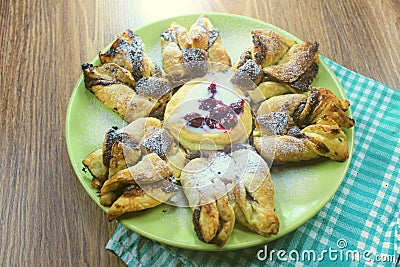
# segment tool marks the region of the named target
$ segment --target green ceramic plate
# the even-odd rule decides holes
[[[335,193],[343,180],[348,168],[350,160],[342,163],[329,160],[287,167],[274,168],[271,172],[273,181],[275,185],[275,196],[276,210],[281,223],[279,234],[268,239],[253,233],[237,224],[230,239],[223,249],[230,250],[249,247],[267,242],[285,235],[299,227],[322,209]],[[71,96],[67,112],[66,123],[66,139],[70,160],[79,180],[89,195],[104,211],[108,209],[100,204],[97,191],[90,186],[91,175],[82,171],[83,166],[81,162],[90,152],[101,147],[105,131],[112,126],[123,126],[124,122],[114,113],[103,105],[85,88],[82,75],[77,83]],[[150,239],[173,246],[190,249],[201,250],[220,250],[214,245],[209,245],[202,242],[196,237],[191,220],[191,209],[162,205],[152,209],[132,214],[120,220],[126,227]],[[300,41],[298,38],[276,27],[261,21],[237,15],[214,13],[207,14],[214,25],[219,29],[223,42],[233,61],[237,60],[244,49],[248,48],[251,43],[250,30],[257,28],[270,28],[290,38]],[[142,39],[146,46],[146,50],[150,57],[161,65],[161,50],[159,40],[160,34],[173,20],[188,28],[200,14],[194,14],[168,19],[156,22],[134,30]],[[330,88],[339,97],[346,98],[345,92],[334,74],[325,62],[321,60],[319,72],[313,84],[315,86]],[[353,130],[345,130],[348,140],[351,155],[353,151]],[[92,63],[99,64],[99,59],[95,58]]]

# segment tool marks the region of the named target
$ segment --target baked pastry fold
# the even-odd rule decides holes
[[[111,207],[106,213],[109,220],[113,220],[126,213],[154,207],[169,200],[177,192],[175,174],[178,178],[185,163],[186,152],[176,145],[172,137],[162,126],[162,122],[154,117],[140,118],[121,129],[112,126],[106,133],[102,148],[90,153],[82,162],[92,175],[92,186],[100,190],[100,204]]]
[[[92,175],[92,186],[98,189],[102,187],[105,181],[114,174],[119,171],[135,164],[141,157],[143,150],[140,145],[143,140],[149,136],[155,131],[162,128],[162,124],[160,120],[150,117],[145,118],[140,118],[120,129],[115,127],[111,128],[106,132],[102,148],[96,150],[85,157],[82,162]]]
[[[208,159],[204,158],[196,158],[189,162],[182,171],[181,178],[181,183],[189,204],[193,210],[192,220],[194,225],[194,229],[199,239],[207,243],[214,243],[221,247],[227,242],[233,230],[235,219],[234,211],[228,200],[226,185],[220,181],[221,176],[216,169],[212,170],[211,166],[216,161],[221,160],[225,162],[223,158],[219,159],[214,154],[213,158]],[[229,174],[221,174],[229,180]]]
[[[248,93],[253,103],[257,104],[268,98],[279,95],[290,93],[299,93],[307,91],[309,86],[313,81],[318,71],[319,58],[318,55],[318,43],[307,42],[298,43],[272,30],[259,29],[251,30],[252,42],[251,47],[243,52],[239,59],[233,66],[237,71],[232,78],[232,82],[240,88]]]
[[[289,48],[295,45],[295,41],[291,40],[276,32],[271,30],[256,29],[251,31],[252,39],[251,55],[255,62],[262,68],[272,65],[277,64],[287,52]]]
[[[230,196],[232,196],[231,203],[233,202],[236,218],[239,222],[258,234],[267,237],[277,234],[279,230],[279,220],[275,212],[274,205],[274,189],[268,165],[255,151],[248,149],[241,149],[231,153],[230,155],[234,161],[237,169],[241,176],[237,176],[233,184],[233,189]]]
[[[159,70],[145,52],[145,46],[140,37],[131,30],[126,30],[119,36],[115,40],[112,44],[110,48],[105,52],[99,52],[99,57],[102,64],[107,63],[113,63],[117,64],[131,72],[135,80],[138,80],[143,77],[147,77],[152,76],[158,72]]]
[[[342,129],[332,120],[318,120],[316,124],[310,125],[302,129],[293,128],[292,131],[285,135],[278,135],[274,137],[266,135],[254,137],[253,143],[258,152],[266,159],[277,163],[292,162],[296,162],[314,159],[321,157],[326,157],[336,161],[344,161],[349,157],[347,138]]]
[[[211,21],[205,15],[201,15],[196,21],[190,28],[189,33],[191,38],[193,42],[193,47],[203,49],[207,52],[207,55],[210,62],[216,63],[223,66],[221,66],[223,71],[227,66],[231,66],[231,60],[224,46],[221,41],[221,37],[218,29],[214,27]]]
[[[190,161],[182,171],[181,180],[184,191],[193,210],[192,218],[195,231],[199,239],[207,243],[214,243],[221,247],[227,242],[231,234],[236,220],[253,231],[266,237],[278,233],[279,227],[279,220],[274,210],[274,191],[267,164],[255,151],[245,148],[240,148],[228,155],[222,152],[214,152],[207,158],[197,158]]]
[[[319,57],[318,56],[318,43],[306,42],[293,45],[277,64],[264,67],[263,70],[266,75],[266,79],[270,79],[287,84],[297,92],[303,92],[307,91],[308,87],[312,82],[315,77],[318,70]]]
[[[172,175],[173,171],[162,159],[152,152],[144,157],[140,162],[133,166],[118,172],[105,182],[100,192],[100,203],[106,206],[111,206],[107,212],[107,217],[110,221],[128,212],[132,212],[154,207],[169,200],[176,193],[176,188],[175,181]]]
[[[354,126],[354,120],[348,117],[346,111],[349,106],[349,102],[338,98],[329,89],[311,87],[309,91],[308,95],[300,94],[291,94],[272,97],[261,104],[257,112],[257,124],[254,133],[253,143],[259,153],[266,159],[281,162],[293,162],[314,159],[322,156],[338,161],[343,161],[347,159],[349,155],[346,135],[340,127],[350,128]]]
[[[113,197],[120,189],[127,185],[137,184],[141,186],[147,184],[159,181],[168,177],[172,176],[172,169],[168,167],[165,161],[164,161],[154,153],[152,153],[143,157],[143,159],[134,165],[119,171],[106,180],[100,191],[100,203],[107,206],[111,205],[115,200]]]
[[[142,78],[136,82],[131,73],[120,66],[113,63],[108,63],[98,66],[94,66],[88,62],[82,65],[86,89],[87,87],[103,104],[114,111],[127,122],[131,122],[139,118],[150,116],[156,116],[161,117],[167,101],[171,95],[171,88],[169,83],[166,79],[159,77],[150,77]]]
[[[184,82],[192,78],[204,76],[208,71],[210,67],[216,70],[226,70],[231,64],[230,58],[226,50],[221,41],[221,37],[218,30],[214,27],[209,19],[205,15],[201,15],[191,26],[189,30],[173,21],[161,34],[160,38],[161,42],[163,67],[172,84],[180,85]]]

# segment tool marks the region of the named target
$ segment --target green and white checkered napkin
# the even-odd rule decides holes
[[[399,173],[400,137],[400,93],[382,84],[353,72],[328,59],[324,58],[341,82],[351,102],[354,118],[356,122],[355,129],[354,154],[346,177],[331,201],[315,216],[295,231],[277,240],[261,246],[241,250],[218,252],[203,252],[180,249],[155,242],[130,231],[120,224],[106,246],[130,266],[226,266],[305,265],[316,265],[323,260],[323,265],[345,265],[360,266],[369,265],[394,266],[399,259],[400,249],[400,230],[399,205],[400,179]],[[269,257],[272,250],[276,251]]]

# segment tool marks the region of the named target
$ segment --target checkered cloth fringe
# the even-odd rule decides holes
[[[120,224],[106,246],[130,266],[299,266],[321,265],[381,266],[394,266],[399,259],[400,243],[399,193],[400,189],[399,163],[400,147],[400,93],[380,83],[353,72],[328,59],[322,57],[329,65],[341,82],[352,105],[353,115],[356,122],[355,129],[354,153],[345,179],[331,201],[315,216],[295,231],[268,244],[242,250],[218,252],[200,252],[171,247],[152,241],[129,230]],[[270,255],[272,250],[285,252]]]

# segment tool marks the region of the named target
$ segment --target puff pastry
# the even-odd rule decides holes
[[[225,166],[221,172],[221,162],[224,164],[229,163],[230,157],[225,154],[214,154],[209,159],[203,158],[197,158],[190,161],[182,171],[181,178],[181,182],[184,191],[193,210],[192,220],[194,225],[194,229],[199,239],[207,243],[214,243],[221,247],[227,242],[233,230],[235,220],[235,216],[233,208],[227,197],[227,185],[222,182],[224,180],[231,184],[233,173]]]
[[[164,160],[163,160],[154,153],[143,156],[143,159],[135,165],[117,172],[105,182],[100,191],[100,204],[107,206],[111,206],[107,212],[107,218],[111,221],[128,212],[132,212],[154,207],[170,199],[176,192],[176,182],[172,175],[173,171]]]
[[[141,118],[120,129],[112,128],[107,131],[103,145],[101,149],[98,149],[89,154],[82,162],[87,169],[89,170],[93,177],[92,182],[92,186],[98,189],[100,189],[106,180],[118,171],[133,165],[141,158],[141,150],[140,143],[153,132],[159,129],[161,129],[162,125],[161,121],[155,118],[147,117],[149,118]]]
[[[271,112],[286,111],[289,116],[293,118],[298,126],[303,126],[313,124],[319,119],[331,119],[336,122],[339,126],[349,128],[354,127],[354,120],[348,117],[346,113],[350,105],[349,100],[343,100],[334,95],[329,89],[324,88],[310,87],[308,94],[294,94],[278,96],[263,102],[257,111],[257,115],[262,115]]]
[[[238,175],[234,181],[233,185],[233,189],[231,194],[236,218],[239,222],[258,234],[267,237],[277,234],[279,230],[279,220],[275,212],[274,205],[274,187],[270,176],[269,167],[265,161],[254,151],[250,149],[240,149],[230,154],[236,165]]]
[[[207,158],[197,158],[190,161],[182,171],[181,180],[186,195],[193,210],[193,219],[194,229],[199,239],[207,243],[214,243],[220,246],[224,245],[231,234],[236,220],[256,233],[267,237],[278,233],[279,227],[279,220],[274,210],[274,191],[267,163],[253,150],[245,148],[239,148],[228,155],[222,152],[213,153]]]
[[[354,121],[346,113],[350,102],[337,98],[329,89],[310,87],[318,71],[318,43],[310,42],[298,43],[272,30],[257,29],[250,31],[252,44],[232,66],[235,71],[230,80],[235,86],[227,89],[222,85],[200,79],[181,85],[191,79],[219,71],[225,71],[233,64],[222,42],[220,32],[205,15],[201,15],[188,29],[173,21],[160,35],[164,71],[147,56],[142,39],[129,29],[118,36],[107,51],[99,53],[101,66],[86,63],[82,65],[85,85],[103,104],[113,110],[129,124],[121,129],[112,126],[106,133],[102,147],[89,154],[82,162],[93,177],[92,186],[100,190],[100,204],[108,207],[107,218],[112,221],[127,213],[151,208],[166,202],[176,195],[178,178],[191,209],[194,231],[200,240],[222,247],[228,242],[237,221],[255,233],[267,237],[279,233],[280,222],[274,208],[274,189],[269,169],[272,162],[294,162],[324,157],[339,161],[345,161],[349,155],[346,136],[341,127],[349,128],[354,126]],[[252,108],[257,109],[257,114],[252,113]],[[248,139],[252,145],[244,145]]]
[[[289,48],[296,44],[293,40],[289,39],[274,31],[269,30],[258,29],[251,31],[252,38],[252,42],[251,53],[252,57],[257,64],[263,68],[268,66],[277,64],[281,58],[285,55]]]
[[[191,78],[204,76],[210,67],[210,63],[214,63],[211,67],[215,70],[226,70],[231,64],[230,58],[224,46],[223,46],[219,32],[212,24],[210,20],[205,15],[201,15],[191,26],[189,30],[173,21],[161,34],[162,60],[165,71],[170,78],[173,84],[180,85]]]
[[[158,69],[147,55],[145,52],[145,46],[140,37],[131,30],[126,30],[119,36],[115,40],[112,44],[110,48],[105,52],[100,52],[99,56],[101,63],[115,63],[126,69],[131,72],[135,80],[138,80],[143,77],[147,77],[152,76],[157,73]]]
[[[160,77],[151,77],[143,78],[136,82],[130,72],[120,66],[113,63],[108,63],[98,66],[94,66],[86,62],[82,67],[86,88],[93,92],[98,99],[106,106],[110,108],[126,121],[131,122],[139,118],[153,115],[159,113],[160,108],[164,108],[167,100],[171,94],[171,90],[169,82],[165,79]]]
[[[318,71],[318,66],[319,60],[317,43],[307,42],[296,44],[296,42],[274,31],[270,30],[257,29],[251,31],[252,39],[252,45],[248,50],[244,51],[239,60],[233,65],[237,72],[232,78],[232,82],[237,85],[243,90],[246,90],[252,100],[255,104],[274,96],[290,93],[298,93],[307,91],[308,87],[313,81]]]
[[[306,42],[293,45],[280,61],[275,65],[268,66],[262,69],[266,75],[265,79],[277,81],[289,85],[292,91],[299,93],[307,91],[309,86],[314,79],[319,69],[318,65],[319,61],[318,51],[319,43]]]
[[[138,211],[154,207],[159,205],[164,202],[168,201],[174,194],[174,190],[170,190],[171,186],[171,182],[166,180],[160,180],[160,181],[150,185],[139,186],[135,184],[128,186],[118,198],[112,205],[107,212],[107,217],[109,221],[116,219],[125,213]]]
[[[186,28],[173,21],[161,34],[160,38],[161,42],[163,66],[166,73],[174,84],[174,81],[178,82],[182,79],[189,79],[193,77],[200,77],[205,75],[208,69],[208,61],[206,56],[206,52],[202,49],[193,47],[193,42]]]
[[[193,47],[203,49],[206,51],[210,62],[216,63],[222,67],[221,70],[223,70],[232,65],[231,60],[224,46],[221,41],[221,37],[217,28],[215,28],[210,20],[203,13],[190,28],[189,33],[193,43]]]
[[[348,148],[346,136],[341,127],[351,128],[354,124],[354,120],[348,117],[345,112],[349,106],[349,101],[337,98],[330,90],[323,88],[317,88],[311,87],[308,95],[298,94],[285,95],[272,97],[261,104],[257,112],[257,129],[254,133],[253,143],[260,154],[265,158],[269,160],[274,160],[278,162],[293,162],[314,159],[322,156],[338,161],[345,161],[348,157]]]

